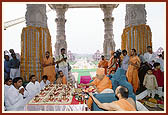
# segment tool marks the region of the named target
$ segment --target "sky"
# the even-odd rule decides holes
[[[65,14],[65,19],[66,17],[67,21],[65,25],[65,31],[68,50],[71,50],[72,53],[91,54],[95,53],[98,49],[99,50],[103,53],[104,31],[104,24],[102,20],[104,17],[103,11],[99,8],[71,8],[70,10],[69,8]],[[152,33],[152,37],[153,49],[155,51],[160,47],[166,48],[165,47],[166,31],[166,4],[164,3],[145,3],[146,4],[147,18],[147,25],[149,25],[151,29]],[[3,50],[5,50],[14,49],[16,53],[20,53],[21,51],[21,43],[20,45],[21,38],[21,34],[23,27],[27,27],[26,26],[25,22],[11,27],[6,30],[2,30],[3,32]],[[118,7],[113,10],[112,16],[114,17],[113,28],[114,40],[116,44],[116,48],[114,49],[117,49],[121,48],[121,37],[123,30],[125,26],[125,13],[126,15],[125,7],[125,3],[120,3]],[[3,18],[2,23],[18,18],[25,16],[26,8],[26,4],[24,3],[16,3],[12,2],[14,3],[3,3],[2,8],[2,12]],[[56,11],[53,10],[47,13],[48,20],[47,21],[49,30],[51,35],[52,43],[52,51],[54,52],[55,49],[54,46],[56,42],[56,25],[55,21],[56,15]],[[48,5],[46,9],[49,9]]]

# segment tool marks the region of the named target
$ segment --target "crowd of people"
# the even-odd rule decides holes
[[[125,73],[127,77],[128,82],[132,84],[134,92],[135,94],[137,91],[141,86],[140,84],[142,84],[148,89],[149,89],[148,86],[146,87],[146,82],[149,82],[147,77],[149,77],[149,75],[148,71],[152,71],[150,73],[150,75],[154,75],[155,79],[156,77],[156,82],[153,81],[153,82],[149,84],[155,85],[154,84],[158,85],[158,87],[154,88],[160,91],[164,86],[164,52],[161,54],[156,55],[153,51],[152,53],[152,47],[150,46],[147,47],[147,52],[138,56],[135,49],[131,49],[130,54],[128,55],[126,50],[122,50],[122,52],[120,56],[117,56],[117,52],[111,51],[111,57],[109,60],[109,61],[105,59],[103,55],[100,57],[103,58],[99,61],[98,66],[100,68],[104,68],[105,70],[105,75],[111,75],[115,74],[115,73],[119,67],[125,70]],[[140,71],[143,70],[143,73]],[[160,92],[159,95],[161,95]],[[144,79],[145,77],[145,81]]]
[[[111,51],[111,58],[107,61],[104,56],[101,56],[101,60],[98,64],[98,68],[96,71],[96,77],[93,77],[91,82],[87,84],[80,84],[80,86],[93,86],[96,90],[97,93],[114,93],[119,100],[111,103],[102,103],[94,97],[92,93],[89,93],[90,96],[87,102],[88,106],[91,110],[93,101],[101,108],[106,110],[129,111],[136,111],[136,104],[132,98],[128,97],[128,89],[123,86],[118,86],[114,92],[112,89],[112,83],[109,77],[109,75],[113,76],[118,69],[118,68],[122,68],[125,72],[126,77],[128,82],[132,85],[134,93],[136,94],[137,90],[142,86],[147,88],[148,96],[154,98],[155,94],[158,94],[161,99],[163,99],[164,75],[164,52],[163,52],[157,56],[156,54],[152,52],[152,47],[148,45],[147,52],[143,55],[137,55],[136,50],[132,48],[130,55],[128,55],[126,50],[122,50],[122,52],[116,51],[117,52]],[[47,85],[51,83],[58,84],[66,84],[71,81],[72,85],[76,83],[75,79],[70,70],[71,70],[70,66],[68,63],[64,48],[62,47],[60,55],[55,58],[51,57],[49,51],[46,51],[45,56],[43,59],[42,64],[43,69],[42,76],[42,81],[37,81],[36,75],[31,75],[29,78],[29,83],[24,87],[22,86],[23,80],[20,74],[20,57],[16,55],[13,49],[10,53],[5,52],[4,60],[5,58],[4,65],[4,76],[5,80],[4,91],[4,100],[5,110],[9,111],[13,110],[15,111],[24,110],[25,104],[28,102]],[[142,69],[145,74],[141,74]]]
[[[65,49],[63,48],[61,49],[61,53],[58,57],[57,56],[55,61],[53,57],[51,57],[49,51],[46,51],[45,56],[42,61],[43,72],[42,73],[42,80],[40,81],[37,80],[37,76],[33,75],[33,74],[29,76],[29,80],[28,84],[24,87],[23,86],[23,79],[20,75],[20,56],[17,52],[16,54],[13,49],[10,49],[8,53],[8,51],[4,51],[4,77],[5,81],[4,90],[4,107],[6,111],[16,111],[25,110],[25,105],[38,93],[47,85],[51,83],[52,84],[67,84],[67,82],[74,84],[76,83],[74,76],[72,75],[70,66],[67,61],[67,57],[65,54]]]
[[[143,54],[137,55],[137,54],[135,49],[131,49],[129,56],[127,55],[127,51],[123,49],[122,53],[111,51],[111,57],[108,62],[102,54],[101,59],[98,64],[98,68],[102,69],[103,68],[105,70],[102,70],[96,71],[96,77],[95,79],[94,77],[92,82],[88,84],[81,84],[83,87],[83,85],[88,86],[93,85],[97,88],[97,92],[100,93],[104,93],[104,90],[109,89],[113,90],[112,89],[112,85],[110,80],[108,76],[110,75],[113,76],[119,67],[126,71],[125,72],[126,77],[128,82],[132,85],[133,89],[133,91],[136,95],[137,90],[141,88],[142,86],[146,88],[147,90],[147,96],[150,97],[154,98],[155,94],[157,94],[158,95],[160,100],[164,99],[163,91],[164,85],[164,52],[161,53],[163,54],[156,55],[156,54],[152,52],[152,48],[153,47],[149,46],[147,48],[147,52],[142,55]],[[124,110],[122,109],[129,110],[127,111],[132,110],[132,111],[136,109],[135,104],[132,103],[132,101],[128,100],[128,96],[124,96],[128,94],[128,89],[124,87],[120,92],[120,96],[119,100],[121,102],[103,103],[99,102],[90,92],[90,97],[88,101],[88,106],[91,110],[91,106],[93,101],[94,100],[97,105],[101,108],[108,110]],[[125,101],[121,100],[120,99],[124,98],[132,105],[128,106],[129,104],[124,105]],[[116,96],[118,97],[117,91],[115,91]],[[124,86],[120,86],[120,88],[122,87]],[[118,104],[121,103],[123,104]]]

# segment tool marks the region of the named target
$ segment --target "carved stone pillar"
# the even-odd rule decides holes
[[[149,26],[147,25],[146,24],[146,16],[147,14],[145,8],[145,4],[127,4],[126,7],[125,25],[125,27],[123,31],[121,43],[121,50],[126,49],[129,55],[131,49],[135,48],[137,50],[137,54],[142,54],[146,52],[147,50],[147,46],[152,46],[152,33]]]
[[[27,9],[25,17],[26,19],[26,28],[25,26],[22,30],[21,39],[21,61],[20,66],[21,76],[22,78],[23,76],[24,80],[29,81],[29,76],[33,74],[36,76],[39,81],[42,79],[42,72],[43,68],[41,64],[42,62],[43,57],[45,56],[45,52],[47,51],[51,52],[50,53],[51,56],[52,54],[51,37],[49,31],[47,27],[47,23],[46,6],[45,4],[27,4]]]
[[[27,4],[27,9],[25,17],[26,19],[26,26],[31,26],[42,27],[46,28],[47,26],[47,20],[46,9],[46,5],[44,4]]]
[[[52,7],[51,8],[55,10],[57,14],[57,19],[56,17],[55,21],[57,24],[57,33],[56,37],[55,52],[55,56],[58,56],[60,54],[61,48],[65,48],[66,50],[66,54],[67,52],[67,45],[65,31],[65,25],[66,21],[65,17],[65,13],[68,9],[68,5],[64,4],[53,4],[48,6]]]
[[[146,24],[146,16],[147,14],[145,8],[145,4],[126,4],[126,10],[125,23],[125,27],[128,27],[132,25],[133,26],[139,25],[142,24]]]
[[[107,58],[105,59],[109,59],[110,57],[110,52],[111,50],[115,51],[115,45],[113,31],[113,25],[114,17],[112,17],[112,12],[115,7],[116,9],[118,5],[114,4],[106,4],[108,5],[103,4],[99,6],[101,7],[101,8],[104,13],[104,20],[103,18],[104,25],[104,29],[105,27],[104,32],[105,33],[104,36],[103,50],[104,56]]]

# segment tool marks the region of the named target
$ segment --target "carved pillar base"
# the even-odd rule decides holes
[[[103,44],[103,48],[104,56],[107,58],[105,59],[110,59],[111,55],[110,52],[111,50],[115,51],[115,45],[116,47],[114,40],[112,39],[105,39]]]

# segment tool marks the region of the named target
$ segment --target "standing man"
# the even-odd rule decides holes
[[[126,75],[129,83],[133,86],[134,92],[135,94],[137,89],[138,89],[139,85],[139,83],[138,70],[140,66],[140,60],[138,56],[136,55],[136,51],[137,50],[133,49],[131,51],[130,61],[129,59],[128,65],[128,69]]]
[[[48,79],[52,84],[55,80],[56,72],[55,71],[55,67],[54,60],[51,56],[50,58],[50,52],[48,51],[46,51],[45,56],[43,59],[42,63],[43,69],[43,75],[47,75],[48,77]]]
[[[20,56],[20,54],[19,53],[15,53],[14,49],[10,49],[9,52],[10,52],[10,56],[9,57],[11,61],[12,57],[12,54],[16,54],[16,58],[20,61],[21,61]]]
[[[5,59],[4,64],[4,79],[8,78],[9,76],[10,78],[10,69],[9,56],[7,55],[5,55],[4,58]]]
[[[65,76],[67,81],[69,81],[68,72],[68,66],[67,57],[65,53],[65,48],[62,48],[61,50],[61,54],[60,55],[56,57],[56,62],[58,69],[59,67],[59,72],[61,70]]]
[[[107,75],[108,62],[102,54],[101,58],[102,58],[98,64],[99,69],[100,68],[104,68],[105,70],[105,75]]]
[[[123,69],[124,69],[126,72],[128,68],[129,56],[127,55],[127,51],[124,49],[122,52],[123,56],[124,56],[121,67]]]
[[[20,77],[20,71],[19,67],[20,65],[20,61],[16,58],[16,54],[12,54],[12,56],[11,54],[12,58],[9,62],[9,65],[11,69],[10,70],[10,78],[14,79],[16,77]]]
[[[156,62],[160,63],[160,69],[163,73],[164,71],[164,59],[163,61],[164,57],[165,56],[161,56],[165,54],[164,53],[158,55],[159,58],[156,59]]]
[[[17,77],[13,79],[13,85],[11,85],[11,86],[8,90],[6,96],[7,94],[6,98],[6,102],[5,103],[7,112],[8,111],[23,111],[26,103],[27,103],[27,99],[22,97],[24,97],[24,91],[23,87],[20,91],[19,88],[22,86],[23,80],[21,77]]]
[[[145,62],[146,62],[152,66],[153,66],[154,62],[156,58],[156,54],[153,53],[152,48],[153,47],[149,46],[147,47],[147,51],[144,55]]]
[[[117,58],[114,54],[116,53],[113,51],[109,52],[111,53],[111,57],[109,61],[108,62],[108,67],[109,71],[108,75],[109,75],[113,72],[111,71],[116,71],[117,67]]]

